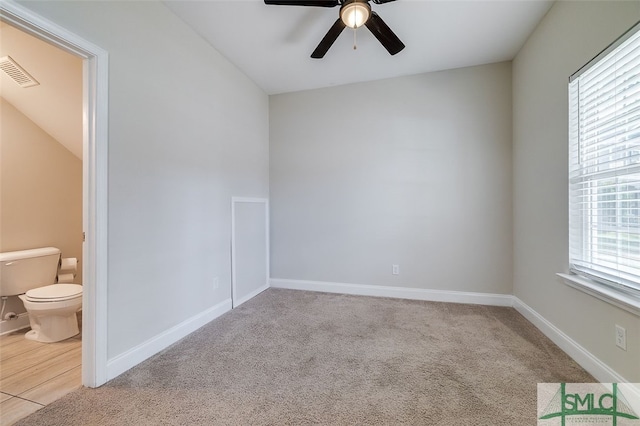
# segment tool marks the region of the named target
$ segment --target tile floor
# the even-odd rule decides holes
[[[0,426],[7,426],[30,414],[81,386],[81,334],[61,342],[51,343],[40,343],[25,339],[24,335],[29,328],[9,334],[0,336]]]

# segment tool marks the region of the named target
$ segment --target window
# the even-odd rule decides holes
[[[571,77],[569,85],[569,234],[571,272],[587,278],[604,289],[640,302],[640,24],[638,24]]]

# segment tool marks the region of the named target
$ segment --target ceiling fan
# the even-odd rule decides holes
[[[371,10],[368,0],[264,0],[265,4],[270,5],[287,5],[298,6],[331,7],[340,6],[340,16],[329,30],[311,55],[311,57],[316,59],[323,58],[329,49],[341,33],[346,26],[355,29],[363,25],[367,27],[371,32],[392,56],[396,54],[406,47],[402,42],[393,32],[376,12]],[[391,2],[396,0],[370,0],[376,4],[382,4]]]

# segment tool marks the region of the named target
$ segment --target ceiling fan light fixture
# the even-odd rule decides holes
[[[370,17],[371,11],[369,4],[365,2],[361,2],[356,0],[356,1],[344,5],[340,11],[340,16],[343,22],[347,27],[355,29],[365,24]]]

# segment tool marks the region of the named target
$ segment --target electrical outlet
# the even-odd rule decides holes
[[[615,338],[616,346],[617,346],[626,351],[626,329],[616,324],[615,327]]]
[[[395,264],[393,264],[392,267],[392,274],[395,275],[399,275],[400,271],[399,270],[399,265]]]
[[[218,289],[219,287],[219,279],[218,277],[214,277],[213,280],[213,289]]]

